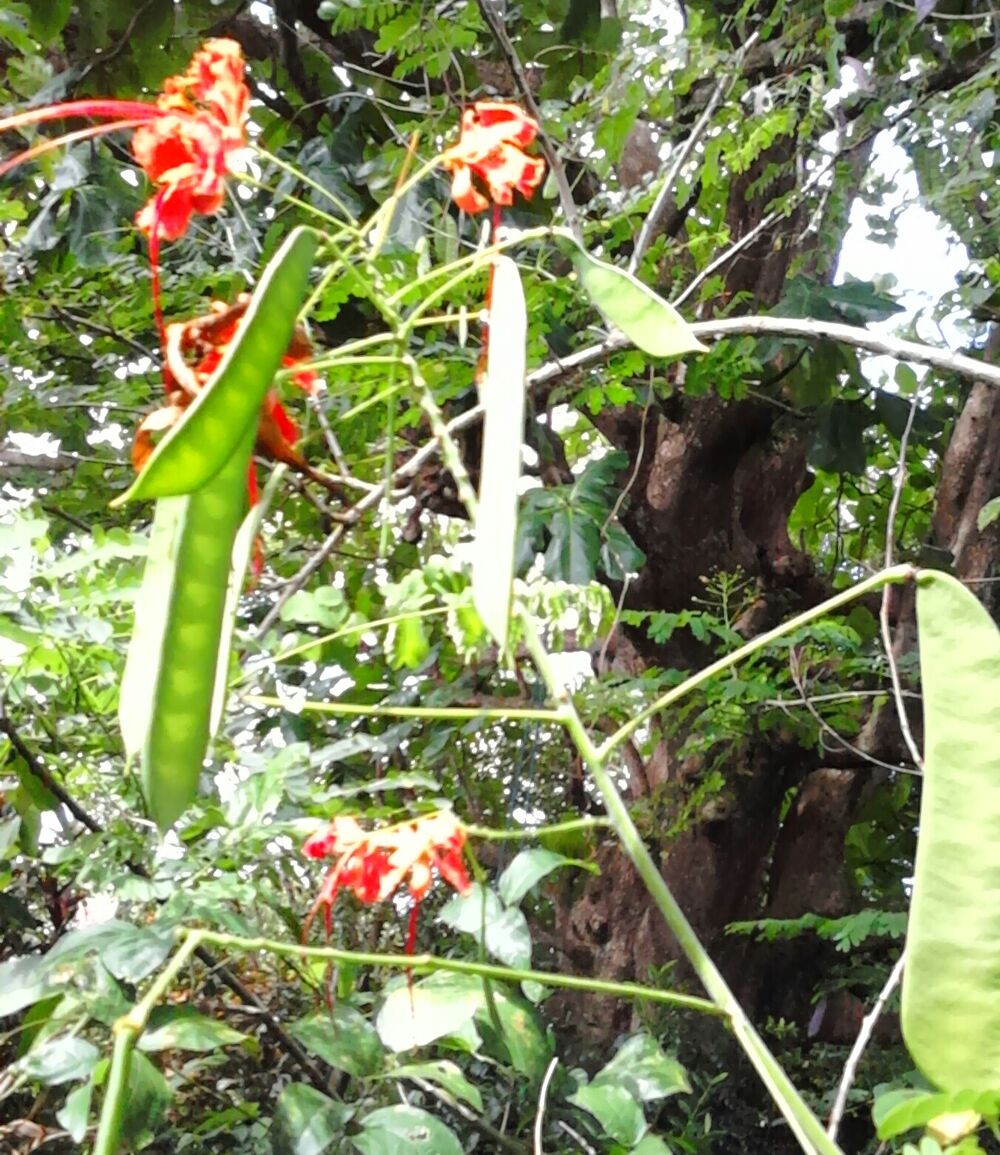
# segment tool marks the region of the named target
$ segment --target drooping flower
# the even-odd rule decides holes
[[[147,416],[140,425],[133,444],[132,459],[135,469],[140,472],[154,449],[153,435],[171,428],[216,371],[236,334],[250,300],[249,294],[243,294],[233,306],[214,300],[207,315],[167,325],[164,334],[166,405]],[[294,445],[299,431],[273,389],[266,396],[258,421],[257,446],[259,451],[273,460],[280,461],[309,476],[317,476]],[[312,350],[305,333],[296,331],[282,362],[287,367],[293,367],[311,356]],[[293,381],[307,392],[312,393],[318,388],[318,377],[312,369],[304,369],[292,376]],[[251,463],[249,483],[251,505],[256,501],[256,476]]]
[[[472,890],[462,855],[466,829],[450,811],[440,811],[367,833],[352,816],[337,816],[326,829],[311,836],[303,845],[303,851],[308,857],[336,859],[305,922],[304,938],[319,908],[323,908],[327,935],[331,928],[332,907],[340,889],[350,889],[364,904],[384,901],[405,883],[414,903],[411,913],[407,950],[411,952],[415,935],[417,908],[431,887],[435,867],[443,879],[464,896]]]
[[[244,147],[250,95],[243,78],[244,63],[240,46],[228,38],[208,40],[195,54],[186,72],[167,79],[156,102],[85,99],[34,109],[0,120],[0,133],[54,120],[79,117],[107,121],[36,145],[17,154],[0,164],[0,174],[64,144],[122,129],[134,129],[133,154],[157,190],[136,216],[136,226],[149,238],[155,314],[160,332],[164,334],[158,276],[158,248],[161,240],[175,240],[185,232],[194,214],[214,214],[224,202],[226,175],[232,171],[236,153]]]
[[[539,124],[515,104],[503,102],[477,102],[463,112],[459,142],[442,155],[442,165],[453,174],[451,195],[460,208],[469,213],[483,212],[490,205],[512,205],[514,189],[529,198],[542,181],[545,165],[541,158],[529,156],[522,150],[536,138]],[[489,196],[483,194],[473,181],[474,177],[484,185]]]

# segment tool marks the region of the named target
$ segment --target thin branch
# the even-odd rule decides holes
[[[894,650],[894,644],[890,620],[891,591],[885,586],[882,595],[880,614],[881,635],[890,672],[895,706],[901,732],[914,763],[922,773],[923,763],[921,753],[912,733],[903,695],[903,690]],[[900,442],[899,458],[892,496],[887,517],[885,556],[885,565],[891,568],[894,549],[895,525],[906,477],[906,457],[908,442],[918,405],[918,397],[914,396]]]
[[[83,825],[94,833],[101,833],[104,827],[70,796],[65,789],[43,765],[24,742],[6,713],[0,713],[0,731],[6,735],[13,748],[23,761],[31,774]]]
[[[840,1082],[828,1123],[827,1133],[834,1142],[847,1103],[847,1099],[855,1078],[858,1065],[870,1040],[876,1025],[891,995],[900,981],[905,963],[905,951],[900,956],[881,991],[869,1015],[863,1020],[861,1028],[845,1064]]]
[[[424,1079],[413,1075],[404,1076],[409,1079],[423,1091],[437,1099],[468,1122],[472,1127],[499,1147],[513,1155],[527,1155],[527,1149],[523,1144],[503,1133],[447,1092]]]
[[[540,1087],[538,1105],[533,1132],[533,1149],[534,1155],[544,1155],[542,1143],[544,1122],[544,1116],[549,1085],[559,1062],[558,1056],[554,1056],[549,1064]]]
[[[504,18],[494,5],[493,0],[478,0],[478,6],[482,17],[509,67],[527,110],[539,126],[538,141],[556,185],[560,202],[567,224],[577,238],[582,240],[582,229],[564,166],[550,138],[545,131],[541,114],[532,92],[528,76],[507,33]]]
[[[629,272],[635,273],[642,259],[660,228],[678,177],[682,168],[699,142],[721,101],[731,90],[742,70],[742,65],[746,55],[758,38],[759,33],[755,31],[739,51],[735,59],[733,72],[729,75],[721,77],[711,97],[666,175],[659,192],[644,222],[628,265]]]
[[[773,316],[750,316],[726,318],[694,323],[690,327],[698,337],[725,337],[737,334],[762,335],[780,335],[810,339],[828,339],[862,349],[874,354],[891,356],[899,360],[923,364],[968,378],[1000,386],[1000,366],[994,366],[960,353],[914,341],[876,333],[862,327],[811,319]]]

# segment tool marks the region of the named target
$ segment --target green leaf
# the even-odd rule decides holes
[[[131,1056],[122,1131],[123,1141],[138,1149],[148,1144],[154,1136],[167,1111],[172,1095],[171,1088],[162,1074],[143,1054],[134,1051]]]
[[[582,1087],[568,1097],[568,1101],[585,1110],[597,1118],[606,1134],[616,1141],[631,1147],[639,1141],[646,1129],[646,1123],[641,1106],[625,1088],[617,1084],[598,1085],[593,1083]]]
[[[890,1139],[914,1128],[923,1127],[942,1115],[971,1112],[988,1117],[995,1117],[1000,1111],[1000,1091],[978,1092],[967,1090],[955,1092],[935,1093],[909,1088],[904,1088],[878,1096],[872,1111],[879,1139]]]
[[[298,590],[281,609],[280,618],[283,622],[294,622],[302,624],[315,624],[330,629],[335,629],[347,620],[349,612],[343,591],[333,586],[325,586],[313,591]]]
[[[338,1000],[332,1011],[316,1013],[291,1024],[288,1030],[307,1050],[321,1058],[331,1066],[358,1077],[366,1077],[381,1071],[383,1064],[383,1051],[377,1032],[370,1022],[354,1008]]]
[[[995,1090],[1000,1062],[1000,1000],[996,999],[1000,963],[1000,906],[989,897],[1000,892],[1000,777],[996,771],[1000,741],[1000,633],[982,604],[958,580],[942,572],[926,571],[918,577],[916,597],[925,729],[924,771],[902,993],[901,1023],[905,1042],[919,1070],[941,1090]]]
[[[454,975],[439,972],[413,985],[411,990],[405,981],[401,981],[388,992],[376,1020],[376,1029],[384,1045],[395,1053],[422,1046],[458,1031],[469,1023],[484,1001],[482,981],[472,976]]]
[[[494,989],[494,1003],[501,1025],[502,1041],[514,1069],[527,1077],[535,1084],[541,1081],[551,1057],[551,1048],[532,1010],[521,1002],[510,997],[505,990]],[[487,1011],[485,1005],[478,1013],[480,1021],[486,1026]]]
[[[430,654],[430,643],[423,619],[411,616],[396,623],[388,630],[386,646],[389,663],[393,670],[419,668]]]
[[[591,1086],[618,1083],[643,1102],[664,1098],[677,1093],[688,1093],[692,1090],[683,1066],[673,1057],[666,1054],[651,1035],[639,1034],[626,1041],[611,1061],[602,1068],[594,1078]]]
[[[89,1080],[77,1087],[68,1094],[63,1106],[56,1113],[56,1118],[59,1123],[69,1134],[74,1143],[81,1144],[86,1134],[94,1083]]]
[[[500,876],[497,884],[499,895],[505,906],[515,906],[540,881],[553,871],[562,866],[575,866],[597,873],[597,867],[593,864],[570,858],[544,848],[531,848],[519,852]]]
[[[478,1112],[483,1112],[483,1102],[481,1094],[477,1087],[470,1083],[457,1065],[448,1059],[428,1062],[401,1065],[386,1073],[385,1078],[401,1079],[406,1078],[423,1080],[439,1086],[457,1100],[465,1103]]]
[[[494,260],[486,377],[482,392],[484,419],[480,490],[472,560],[472,588],[475,608],[502,651],[506,647],[514,569],[518,496],[524,423],[527,320],[523,290],[517,265],[509,258],[500,255]]]
[[[977,519],[977,527],[981,533],[990,525],[1000,517],[1000,495],[985,503],[980,510]]]
[[[350,1108],[307,1084],[291,1083],[283,1089],[276,1104],[271,1132],[271,1145],[274,1155],[320,1155],[343,1137],[345,1126],[354,1113]]]
[[[8,959],[0,963],[0,1019],[13,1014],[47,997],[53,989],[49,966],[44,958],[37,956],[22,956]]]
[[[505,908],[491,889],[484,890],[475,883],[467,896],[456,895],[439,911],[438,920],[458,931],[470,934],[484,941],[485,948],[495,958],[511,967],[529,967],[531,957],[531,940],[529,927],[523,914],[516,907]]]
[[[361,1121],[362,1132],[351,1140],[363,1155],[399,1155],[403,1151],[409,1155],[462,1155],[462,1147],[452,1130],[429,1113],[421,1109],[403,1105],[398,1105],[374,1111]]]
[[[74,930],[59,940],[45,958],[47,964],[75,960],[93,952],[98,952],[102,963],[114,977],[129,982],[136,982],[158,969],[172,949],[173,938],[161,929],[137,927],[118,919],[113,919],[106,922]]]
[[[188,1007],[157,1008],[151,1019],[151,1026],[142,1034],[137,1045],[143,1052],[154,1052],[167,1049],[175,1049],[199,1052],[210,1052],[226,1046],[246,1043],[250,1037],[221,1022],[203,1015]]]
[[[627,271],[594,258],[581,247],[574,244],[570,254],[580,281],[588,296],[609,323],[617,327],[639,348],[650,355],[660,357],[674,357],[690,352],[707,352],[707,348],[698,340],[677,310]]]
[[[99,1058],[99,1052],[94,1045],[78,1037],[68,1037],[64,1035],[48,1039],[15,1064],[16,1069],[29,1077],[47,1085],[56,1085],[66,1082],[85,1078],[91,1073]]]
[[[671,1155],[671,1150],[661,1138],[652,1134],[646,1134],[632,1150],[631,1155]]]
[[[298,228],[292,232],[264,270],[242,322],[219,367],[176,424],[159,443],[130,489],[111,503],[114,508],[130,500],[168,497],[193,493],[205,485],[233,458],[257,423],[260,409],[293,335],[297,315],[305,296],[318,236],[310,229]]]

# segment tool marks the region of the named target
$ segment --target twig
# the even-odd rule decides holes
[[[560,202],[567,224],[579,241],[582,237],[582,230],[569,182],[562,161],[544,128],[540,111],[533,95],[527,74],[507,33],[503,16],[494,8],[493,0],[478,0],[478,6],[483,19],[496,42],[510,69],[523,101],[529,113],[539,125],[538,140],[556,185]]]
[[[918,342],[876,333],[862,327],[818,320],[772,316],[752,316],[725,318],[695,323],[690,326],[697,337],[724,337],[736,334],[763,335],[780,335],[810,339],[825,338],[881,355],[888,355],[899,360],[923,364],[968,378],[1000,386],[1000,366],[995,366],[968,356]]]
[[[903,697],[903,691],[894,649],[894,643],[890,621],[890,606],[892,594],[888,586],[883,589],[880,613],[881,635],[889,668],[897,717],[904,740],[916,767],[922,772],[923,764],[921,753],[913,736]],[[914,396],[900,442],[899,458],[892,496],[887,517],[885,556],[885,565],[891,568],[894,548],[895,524],[906,476],[906,457],[908,442],[918,405],[918,398]]]
[[[301,1046],[286,1033],[271,1013],[252,991],[246,988],[225,964],[216,959],[206,947],[199,946],[195,952],[200,961],[234,994],[243,1002],[259,1011],[266,1027],[280,1046],[296,1060],[317,1088],[326,1090],[326,1080]],[[85,826],[94,834],[104,834],[104,826],[79,805],[42,765],[23,741],[8,717],[0,713],[0,729],[9,739],[13,747],[25,763],[29,771]],[[127,862],[126,866],[133,873],[142,877],[147,877],[145,870],[138,864]]]
[[[544,1122],[544,1117],[547,1095],[549,1086],[559,1061],[558,1056],[554,1056],[549,1064],[540,1087],[538,1105],[533,1132],[533,1147],[534,1155],[544,1155],[542,1143]]]
[[[95,819],[71,797],[65,789],[41,763],[23,741],[13,724],[0,707],[0,730],[5,734],[31,774],[43,784],[76,819],[93,833],[103,833],[103,826]]]
[[[789,662],[789,670],[792,681],[799,693],[800,699],[797,704],[804,707],[822,732],[834,740],[839,746],[855,756],[862,762],[866,762],[882,769],[910,774],[917,773],[913,768],[886,762],[868,753],[850,742],[825,720],[806,693],[798,653],[793,648],[790,653]],[[787,703],[778,702],[779,707],[787,714]]]
[[[740,73],[745,56],[759,37],[759,33],[755,31],[747,40],[735,57],[733,74],[721,77],[709,101],[680,150],[665,177],[659,192],[643,224],[628,265],[629,272],[635,272],[660,227],[676,182],[682,168],[697,145],[723,97],[728,94]]]
[[[424,1079],[408,1074],[406,1077],[416,1084],[421,1090],[437,1099],[463,1118],[476,1130],[504,1150],[516,1155],[527,1155],[527,1148],[521,1143],[500,1131],[463,1104],[452,1095]]]
[[[827,1133],[834,1142],[845,1110],[849,1093],[854,1081],[859,1063],[888,1000],[900,981],[905,963],[905,952],[901,954],[878,996],[870,1012],[863,1021],[859,1032],[846,1061],[827,1126]]]

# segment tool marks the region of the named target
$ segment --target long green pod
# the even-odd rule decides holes
[[[699,341],[679,312],[651,289],[627,271],[597,259],[574,241],[565,238],[564,245],[572,260],[579,280],[590,299],[607,321],[621,330],[638,348],[651,355],[661,357],[674,357],[690,352],[707,352],[706,347]]]
[[[136,607],[136,619],[120,695],[119,717],[127,754],[140,753],[140,777],[151,815],[162,832],[169,828],[194,800],[209,740],[214,688],[222,635],[233,546],[246,505],[246,476],[256,430],[250,429],[220,472],[194,494],[162,499],[158,502],[145,574]]]
[[[920,820],[902,991],[902,1030],[909,1052],[922,1073],[941,1090],[989,1091],[1000,1086],[1000,749],[1000,633],[984,607],[958,580],[943,573],[928,570],[918,577],[917,610],[925,736]]]
[[[135,499],[161,498],[194,492],[209,481],[227,464],[250,429],[255,428],[262,404],[292,338],[297,317],[308,286],[308,278],[318,239],[314,231],[299,227],[291,233],[268,264],[254,292],[244,318],[219,367],[176,424],[160,442],[130,489],[111,503],[113,507]]]

